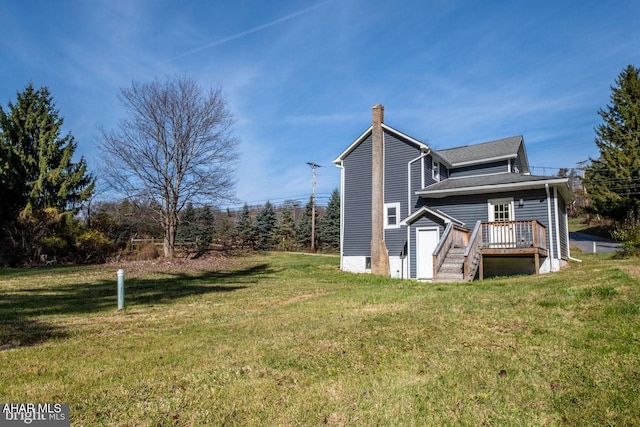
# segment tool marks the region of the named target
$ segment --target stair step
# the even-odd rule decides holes
[[[449,273],[445,274],[439,273],[437,277],[434,280],[434,282],[463,282],[464,278],[462,274],[455,274]]]
[[[453,245],[449,250],[440,268],[436,278],[433,279],[434,282],[461,282],[465,281],[463,272],[465,259],[463,254],[467,248]]]

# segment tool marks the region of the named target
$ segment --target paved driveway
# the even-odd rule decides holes
[[[601,253],[611,253],[619,251],[622,249],[622,245],[609,239],[578,232],[569,232],[569,236],[571,245],[578,247],[582,250],[583,253],[594,253],[594,242],[595,244],[596,252]]]

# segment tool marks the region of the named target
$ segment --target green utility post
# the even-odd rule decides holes
[[[119,269],[117,273],[117,278],[118,278],[117,282],[118,304],[118,310],[120,310],[124,309],[124,271],[123,269]]]

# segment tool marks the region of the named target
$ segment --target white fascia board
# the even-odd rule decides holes
[[[532,181],[526,182],[491,185],[485,185],[473,187],[468,187],[456,189],[436,190],[431,191],[427,190],[418,190],[415,194],[419,196],[430,196],[435,198],[439,198],[454,195],[484,194],[485,193],[506,191],[515,190],[522,190],[540,188],[544,188],[545,184],[552,186],[562,186],[563,183],[570,195],[571,193],[568,187],[568,178],[557,179],[540,181]]]
[[[443,220],[446,223],[452,222],[457,225],[464,226],[465,224],[457,219],[450,216],[443,212],[439,211],[435,211],[427,207],[423,206],[411,215],[403,220],[400,224],[402,226],[410,225],[425,214],[428,213]]]
[[[448,180],[454,181],[456,180],[460,180],[469,178],[482,177],[497,175],[512,174],[512,172],[493,172],[491,173],[479,173],[475,175],[468,175],[457,177],[448,178]]]
[[[507,155],[488,158],[485,158],[477,160],[462,162],[452,164],[452,167],[456,168],[459,167],[474,165],[484,164],[502,160],[514,159],[517,158],[517,154],[511,154]]]
[[[397,130],[383,123],[382,124],[382,128],[387,131],[400,137],[418,146],[420,149],[425,150],[429,149],[428,145]]]
[[[336,158],[333,162],[336,165],[340,165],[345,157],[358,146],[361,142],[365,140],[372,131],[373,126],[371,126],[361,134],[353,143]]]
[[[372,133],[373,126],[371,126],[366,130],[345,150],[332,162],[337,166],[340,165],[346,156],[352,151]],[[419,147],[422,151],[426,151],[430,149],[428,145],[409,136],[383,123],[382,124],[382,129],[387,131],[406,140]],[[447,165],[449,163],[445,162]]]

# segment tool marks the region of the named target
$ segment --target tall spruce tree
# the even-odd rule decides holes
[[[72,261],[77,231],[73,217],[83,202],[90,198],[94,187],[94,179],[87,171],[87,165],[82,157],[77,163],[73,161],[76,144],[72,134],[62,135],[61,130],[63,123],[48,88],[35,89],[31,83],[22,92],[18,92],[15,104],[10,101],[6,109],[0,108],[0,248],[0,263],[30,263],[41,262],[51,256]]]
[[[249,247],[253,247],[255,243],[255,235],[253,222],[248,205],[245,203],[237,219],[236,224],[236,229],[237,237],[239,241],[241,248]]]
[[[296,229],[296,242],[300,247],[305,249],[311,247],[311,237],[312,219],[312,215],[313,203],[311,197],[308,202],[305,206],[302,216],[298,222]]]
[[[10,217],[22,211],[27,213],[48,208],[54,208],[60,212],[75,212],[81,203],[90,197],[94,187],[94,180],[87,170],[87,166],[84,158],[74,163],[73,158],[77,145],[72,134],[61,135],[62,120],[47,86],[36,90],[30,83],[22,92],[18,92],[16,104],[9,102],[7,110],[0,108],[0,139],[2,159],[2,184],[3,216]]]
[[[256,247],[261,250],[270,250],[274,240],[274,235],[277,219],[275,212],[271,203],[267,201],[264,207],[257,215],[255,223]]]
[[[317,233],[319,246],[326,251],[337,251],[340,247],[340,195],[338,190],[334,189],[328,204],[324,215],[320,220],[318,224],[318,229]]]
[[[211,206],[206,203],[204,206],[197,210],[196,223],[197,224],[195,237],[196,239],[198,249],[204,249],[209,247],[213,240],[215,225],[214,215]]]
[[[296,226],[292,209],[288,206],[284,206],[280,212],[276,226],[275,234],[277,242],[282,245],[282,250],[287,251],[291,249],[295,238]]]
[[[640,70],[629,64],[619,75],[615,81],[616,85],[611,87],[610,105],[598,111],[604,122],[597,126],[595,142],[600,152],[599,159],[592,159],[585,172],[584,185],[591,202],[591,211],[620,222],[628,221],[634,224],[638,221],[640,212]]]
[[[225,212],[218,211],[215,217],[213,234],[214,236],[213,240],[218,243],[221,244],[224,249],[235,246],[237,235],[234,220],[234,215],[228,207]]]
[[[190,241],[195,242],[195,238],[196,232],[195,233],[196,223],[196,209],[192,203],[188,203],[180,216],[180,222],[177,229],[176,235],[177,239]]]

